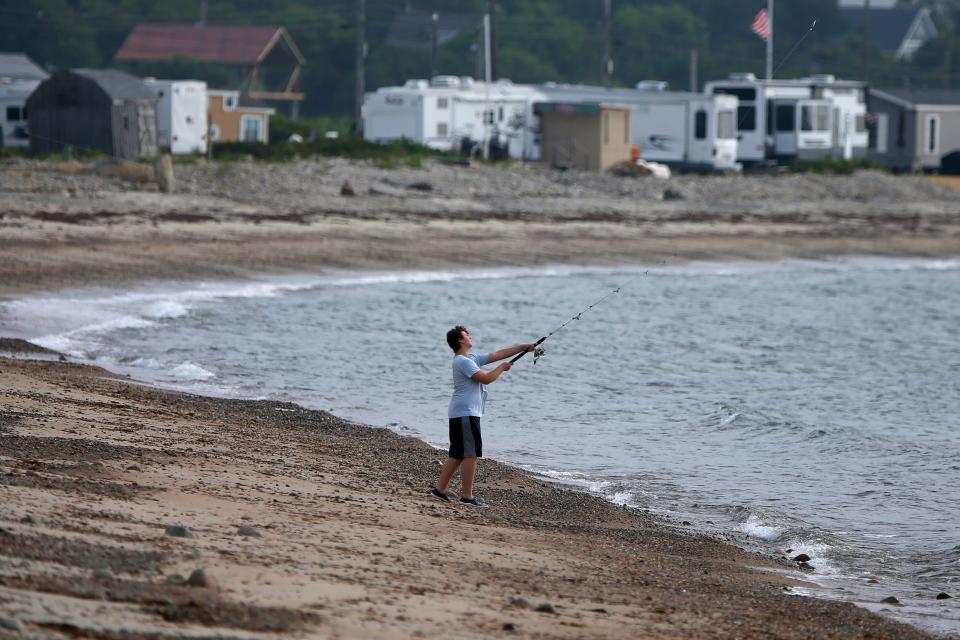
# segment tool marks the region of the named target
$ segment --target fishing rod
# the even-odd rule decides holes
[[[583,314],[604,301],[608,298],[621,291],[621,287],[618,287],[613,290],[572,317],[555,329],[535,342],[534,357],[534,365],[537,361],[544,354],[544,350],[539,347],[543,342],[575,320],[579,320]],[[515,363],[529,352],[523,351],[510,360],[510,364]]]

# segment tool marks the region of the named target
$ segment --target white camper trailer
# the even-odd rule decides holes
[[[531,125],[533,118],[532,103],[543,96],[529,86],[513,84],[504,80],[491,83],[477,82],[468,77],[438,76],[430,80],[409,80],[401,87],[382,87],[364,97],[364,138],[376,142],[387,142],[405,139],[439,150],[472,149],[479,150],[487,140],[512,158],[538,159],[539,140]]]
[[[727,80],[708,82],[704,91],[711,95],[731,95],[740,99],[736,121],[739,139],[738,160],[749,164],[768,160],[813,159],[830,157],[848,159],[865,155],[867,147],[865,86],[863,82],[838,80],[827,74],[798,79],[761,80],[749,73],[732,74]]]
[[[28,98],[42,81],[50,76],[27,56],[21,53],[0,53],[0,147],[29,147],[29,130],[26,103]]]
[[[156,110],[158,147],[173,154],[207,153],[208,116],[207,87],[206,82],[189,80],[178,81],[147,78],[143,81],[158,97]]]
[[[636,89],[609,89],[602,87],[578,85],[545,84],[538,88],[553,99],[570,102],[602,100],[612,104],[620,104],[631,108],[631,142],[639,145],[642,159],[669,165],[679,170],[694,171],[735,171],[741,169],[736,159],[737,147],[735,116],[738,102],[734,96],[708,96],[696,93],[666,91],[666,83],[645,81],[638,84]]]

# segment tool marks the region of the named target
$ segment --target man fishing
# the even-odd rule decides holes
[[[482,457],[482,443],[480,425],[480,418],[483,414],[486,395],[485,385],[491,384],[512,367],[512,362],[504,362],[491,371],[482,371],[481,366],[534,350],[535,344],[522,344],[506,348],[487,354],[470,353],[474,343],[466,327],[458,325],[446,333],[447,343],[454,352],[452,368],[454,389],[448,408],[450,448],[449,457],[431,494],[442,501],[452,502],[446,492],[448,484],[459,467],[462,489],[459,503],[476,507],[488,507],[486,503],[473,495],[473,491],[478,458]]]

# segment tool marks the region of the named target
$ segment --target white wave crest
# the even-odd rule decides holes
[[[216,377],[216,374],[200,366],[188,361],[181,364],[171,370],[169,374],[180,380],[203,381]]]
[[[776,526],[764,523],[760,518],[755,515],[750,515],[746,522],[741,523],[736,529],[750,537],[768,541],[777,541],[785,530]]]

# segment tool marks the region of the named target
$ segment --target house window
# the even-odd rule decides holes
[[[223,107],[225,111],[233,111],[237,105],[237,101],[236,96],[233,95],[223,96]]]
[[[241,116],[241,122],[240,139],[244,142],[259,142],[261,139],[261,121],[259,117],[255,116]]]
[[[855,133],[862,133],[866,131],[866,119],[864,115],[860,114],[855,116]]]
[[[220,139],[220,135],[221,133],[219,125],[215,124],[211,124],[209,128],[209,138],[212,142]]]
[[[925,149],[927,154],[937,154],[939,151],[939,129],[940,119],[939,115],[927,115],[925,128],[926,134],[926,142]]]
[[[26,116],[24,115],[25,109],[15,106],[8,106],[6,109],[6,120],[9,122],[15,122],[25,120]]]
[[[781,132],[791,132],[795,130],[795,117],[796,109],[794,105],[778,105],[776,108],[776,131]],[[805,106],[801,108],[801,130],[806,131],[811,130],[809,107]]]
[[[439,122],[441,123],[437,123],[437,137],[446,137],[448,134],[448,124],[444,122]]]
[[[437,109],[447,109],[448,107],[449,99],[446,97],[437,97]]]
[[[701,109],[695,112],[695,138],[699,140],[705,139],[707,135],[707,112]]]

